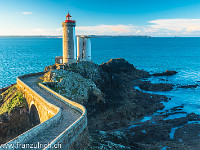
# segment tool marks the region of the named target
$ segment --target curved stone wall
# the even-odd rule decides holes
[[[56,125],[54,124],[58,124],[61,118],[61,109],[58,107],[50,103],[38,94],[21,80],[23,78],[31,76],[40,75],[44,74],[44,72],[39,72],[41,73],[35,73],[22,76],[21,76],[17,78],[17,84],[21,90],[24,94],[25,98],[28,98],[29,107],[30,108],[32,104],[36,105],[36,106],[38,110],[41,122],[42,123],[38,125],[24,133],[20,135],[14,139],[0,147],[0,149],[16,149],[16,147],[4,147],[7,146],[13,145],[15,146],[19,143],[27,143],[38,135],[46,130],[50,127]],[[78,141],[82,141],[81,138],[83,138],[85,142],[84,146],[88,145],[88,140],[84,139],[84,138],[88,138],[87,125],[87,116],[85,107],[75,102],[71,101],[55,92],[39,82],[39,86],[53,96],[58,100],[64,102],[62,103],[69,106],[69,107],[74,109],[82,114],[81,116],[66,129],[52,141],[46,149],[50,149],[50,145],[53,145],[57,143],[62,144],[62,149],[75,149],[74,146],[75,144],[76,150],[80,145],[75,142]],[[39,109],[43,110],[40,113]]]
[[[59,108],[57,106],[53,105],[47,101],[42,97],[38,94],[32,89],[21,80],[20,79],[24,77],[18,77],[17,80],[17,85],[19,89],[20,89],[23,94],[23,95],[26,99],[29,107],[29,111],[30,109],[32,104],[34,104],[35,105],[37,109],[39,114],[40,122],[42,123],[49,119],[57,114]]]
[[[18,77],[17,80],[17,84],[20,89],[24,95],[26,99],[28,97],[26,96],[34,95],[34,99],[42,103],[42,105],[49,109],[48,111],[52,113],[46,114],[49,117],[43,117],[46,118],[50,118],[48,119],[40,119],[42,123],[34,127],[22,134],[0,147],[0,149],[13,150],[18,148],[19,143],[28,143],[30,140],[46,130],[50,127],[56,124],[60,121],[61,117],[61,112],[60,108],[52,104],[47,101],[22,81],[19,79],[29,76],[38,75],[42,73],[34,73],[36,74],[30,74]],[[43,73],[45,72],[41,72]]]
[[[80,134],[86,130],[87,130],[87,115],[85,107],[75,102],[71,101],[64,97],[60,95],[54,91],[44,85],[40,83],[39,82],[39,86],[44,89],[56,98],[63,102],[70,107],[82,113],[82,115],[70,126],[64,131],[55,139],[50,144],[50,145],[54,145],[58,143],[62,144],[62,148],[65,149],[69,149],[74,142],[77,138],[81,138],[83,137],[78,137]],[[49,149],[51,148],[46,148],[46,150]]]

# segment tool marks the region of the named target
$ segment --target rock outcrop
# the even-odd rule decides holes
[[[189,150],[187,149],[197,150],[199,149],[200,137],[199,138],[200,131],[199,129],[200,117],[194,113],[188,114],[184,112],[179,112],[187,115],[184,116],[186,117],[182,117],[174,119],[167,119],[166,116],[174,114],[178,112],[173,111],[173,113],[167,114],[170,112],[164,112],[157,115],[151,116],[148,120],[135,122],[133,125],[126,128],[119,128],[118,130],[100,131],[92,131],[91,133],[92,139],[92,143],[91,148],[96,149],[110,149],[119,150],[117,149],[126,150],[132,149],[137,150],[143,150],[166,149],[178,149]]]
[[[138,80],[152,76],[147,72],[136,69],[133,65],[129,64],[125,59],[113,59],[108,62],[98,65],[91,62],[81,62],[73,64],[69,64],[64,67],[65,70],[71,71],[81,75],[84,78],[92,81],[101,92],[101,95],[104,95],[104,101],[100,101],[91,105],[87,99],[85,105],[88,112],[88,126],[90,133],[92,143],[89,149],[112,149],[116,150],[141,149],[148,150],[173,148],[171,149],[198,149],[199,137],[199,132],[192,132],[195,131],[199,131],[198,123],[200,120],[199,116],[194,114],[188,114],[182,110],[184,106],[176,107],[168,111],[161,112],[147,120],[141,121],[141,118],[150,115],[159,110],[164,108],[162,101],[168,102],[168,98],[166,96],[144,93],[142,91],[136,90],[132,87],[138,86],[142,89],[148,91],[169,91],[173,89],[173,85],[161,83],[154,84],[149,81]],[[168,71],[161,73],[153,74],[153,76],[167,76],[176,74],[176,71]],[[169,119],[171,115],[182,114],[183,117],[173,119]],[[187,135],[194,137],[192,141],[183,134],[187,131]],[[92,96],[91,101],[97,101],[95,96]],[[60,67],[46,67],[52,70]],[[196,86],[187,86],[182,88],[197,87]]]
[[[139,88],[146,91],[169,91],[173,90],[173,85],[172,84],[162,83],[152,83],[149,81],[144,81],[139,83]]]
[[[84,97],[84,100],[77,92],[77,98],[82,99],[82,104],[84,104],[88,112],[88,119],[89,129],[94,131],[97,130],[107,130],[116,129],[128,125],[130,121],[136,120],[148,114],[151,114],[156,111],[163,108],[163,105],[159,102],[167,100],[167,97],[153,94],[144,93],[134,89],[132,81],[138,79],[150,77],[149,73],[145,71],[136,69],[133,65],[129,63],[124,59],[112,59],[106,63],[99,65],[95,64],[92,62],[79,62],[65,65],[63,71],[56,71],[55,67],[46,67],[45,71],[49,69],[49,70],[47,79],[44,75],[43,81],[54,82],[57,77],[56,84],[52,89],[57,85],[57,91],[60,87],[64,87],[64,89],[79,87],[81,88],[86,81],[82,79],[80,80],[79,84],[72,81],[81,75],[88,83],[86,87],[89,87],[90,84],[92,88],[93,87],[98,88],[98,94],[93,93],[89,95]],[[65,96],[66,92],[60,91],[60,94]],[[52,74],[56,72],[56,77]],[[101,100],[97,100],[99,96]],[[84,93],[88,93],[89,89],[88,91]],[[65,79],[62,77],[65,76]],[[66,76],[64,75],[66,72]],[[59,69],[59,67],[56,68]]]
[[[70,99],[83,105],[93,105],[96,103],[105,102],[104,97],[101,91],[91,79],[86,79],[79,74],[68,70],[51,70],[44,75],[43,80],[45,83],[53,89],[60,94]],[[93,100],[93,97],[95,97],[97,98]]]
[[[199,84],[196,84],[192,85],[188,85],[178,86],[178,88],[187,88],[185,89],[190,88],[196,88],[200,85]]]
[[[172,71],[166,70],[166,72],[160,73],[155,73],[151,75],[153,76],[169,76],[174,75],[178,73],[177,71]]]
[[[4,143],[12,139],[31,128],[31,123],[30,125],[29,117],[28,106],[26,101],[22,96],[22,94],[18,90],[16,85],[12,86],[11,86],[5,91],[1,94],[0,103],[0,144]]]

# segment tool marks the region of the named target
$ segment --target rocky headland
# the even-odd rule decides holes
[[[151,74],[143,70],[136,69],[133,65],[129,63],[124,59],[112,59],[105,63],[98,65],[92,62],[85,62],[83,61],[62,66],[57,64],[45,67],[46,74],[41,78],[44,83],[52,89],[62,95],[85,106],[87,110],[88,118],[88,127],[91,139],[91,146],[87,149],[114,149],[118,150],[122,149],[145,150],[186,149],[194,150],[200,148],[200,131],[199,129],[200,117],[193,113],[189,114],[183,111],[184,105],[172,108],[169,110],[160,111],[164,109],[163,103],[172,100],[164,95],[153,94],[144,91],[169,91],[178,86],[164,83],[152,83],[147,79],[153,76],[164,76],[175,75],[177,71],[168,71],[161,73]],[[18,121],[18,127],[24,126],[31,127],[27,113],[27,107],[20,107],[20,109],[13,109],[21,111],[25,109],[23,118],[17,120],[23,120],[24,118],[23,124]],[[1,102],[12,98],[3,96]],[[193,86],[188,86],[182,85],[182,88],[193,88]],[[8,119],[12,117],[7,117],[7,123],[12,122]],[[12,132],[6,132],[5,136]],[[137,86],[140,90],[133,88]],[[6,126],[3,130],[7,130]],[[3,94],[5,95],[6,90]],[[20,116],[19,114],[16,118]]]
[[[136,69],[134,66],[123,59],[111,59],[111,60],[100,65],[90,62],[81,62],[65,65],[63,71],[58,64],[46,67],[44,71],[48,71],[43,78],[47,85],[64,96],[82,104],[85,106],[88,112],[88,126],[90,133],[92,143],[89,149],[136,149],[140,150],[147,149],[198,149],[200,138],[197,133],[198,132],[200,117],[195,114],[189,114],[183,111],[182,110],[184,106],[177,107],[162,112],[158,112],[164,108],[163,102],[166,102],[170,100],[167,96],[147,93],[140,91],[168,91],[173,90],[174,86],[175,85],[163,83],[152,83],[149,81],[144,81],[143,79],[147,79],[152,76],[166,76],[175,75],[177,71],[168,71],[161,73],[152,74],[152,75],[145,71]],[[192,136],[195,141],[189,139],[185,134]],[[138,86],[141,90],[135,89],[134,86]],[[172,118],[176,115],[181,116],[178,118]]]

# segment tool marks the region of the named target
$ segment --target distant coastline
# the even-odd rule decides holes
[[[88,35],[91,36],[93,38],[117,38],[115,37],[119,38],[134,37],[148,38],[152,38],[150,36],[146,35],[140,35],[142,36],[134,35],[123,35],[125,36],[119,35]],[[10,36],[0,36],[0,38],[62,38],[62,35],[58,36],[18,36],[12,35]]]
[[[62,38],[62,36],[16,36],[12,35],[14,36],[0,36],[0,38]]]

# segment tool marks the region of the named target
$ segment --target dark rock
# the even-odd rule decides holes
[[[198,84],[193,84],[195,85],[190,85],[178,86],[178,88],[196,88],[200,85]]]
[[[94,133],[93,131],[91,134],[92,138],[95,138],[95,144],[93,141],[91,146],[95,146],[96,149],[100,149],[99,147],[106,141],[112,142],[118,144],[125,146],[127,148],[136,149],[140,150],[141,149],[147,150],[152,149],[157,149],[166,148],[177,149],[188,150],[186,149],[198,150],[200,145],[199,146],[200,138],[199,136],[200,132],[200,127],[198,122],[200,119],[198,115],[191,113],[185,117],[167,120],[164,119],[165,114],[161,115],[157,115],[153,116],[151,120],[135,124],[135,125],[130,128],[124,128],[112,131],[103,131]],[[171,133],[175,127],[175,132],[173,137],[171,137],[173,133]],[[171,115],[177,113],[179,112],[171,112]],[[178,106],[178,108],[183,106]]]
[[[11,112],[9,113],[11,114],[5,113],[1,115],[0,116],[0,144],[2,144],[12,139],[26,131],[32,127],[29,120],[29,114],[28,109],[24,108],[18,108],[20,109],[16,109]]]
[[[143,81],[145,82],[140,82],[139,87],[140,89],[148,91],[171,91],[173,89],[173,85],[172,84],[162,83],[156,83],[154,84],[149,81]]]
[[[179,73],[175,71],[170,71],[166,70],[166,72],[160,73],[155,73],[151,75],[154,76],[168,76],[173,75]]]
[[[126,73],[128,75],[135,76],[133,77],[137,79],[140,78],[145,78],[150,77],[150,74],[148,72],[136,69],[134,66],[124,59],[120,58],[116,58],[118,59],[112,59],[110,60],[106,63],[101,64],[99,67],[101,69],[105,72],[114,74],[115,72],[115,74]]]

